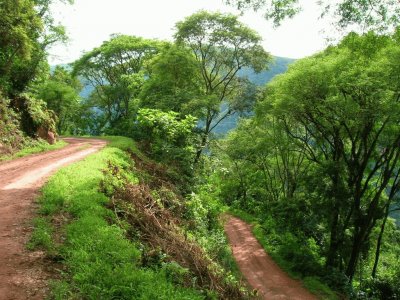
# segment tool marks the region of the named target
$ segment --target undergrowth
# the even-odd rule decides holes
[[[230,208],[229,210],[229,214],[236,216],[252,225],[252,231],[255,237],[265,250],[281,268],[293,278],[297,280],[301,280],[304,286],[311,292],[317,295],[322,299],[334,300],[339,299],[339,296],[326,284],[318,277],[300,273],[298,265],[301,260],[308,264],[316,263],[311,254],[307,253],[301,245],[289,234],[278,234],[274,233],[275,227],[272,220],[267,220],[263,222],[258,218],[240,209]]]
[[[123,187],[115,186],[114,193],[109,194],[113,198],[112,207],[116,214],[118,221],[128,225],[128,236],[137,236],[144,246],[143,257],[143,264],[149,267],[172,266],[175,271],[178,265],[180,269],[179,275],[175,274],[174,278],[186,287],[193,286],[202,291],[207,298],[232,299],[246,299],[250,297],[244,286],[230,270],[233,259],[220,222],[218,221],[222,206],[210,197],[206,199],[207,191],[201,191],[197,194],[182,195],[180,189],[176,185],[176,179],[173,174],[169,173],[167,167],[149,160],[142,159],[136,154],[130,154],[135,162],[135,167],[139,175],[139,184],[128,184]],[[119,169],[111,168],[109,174],[113,177],[120,177],[122,173]]]
[[[51,283],[52,290],[49,298],[56,299],[204,299],[205,295],[191,287],[183,287],[178,280],[185,272],[184,268],[172,264],[164,264],[157,268],[151,268],[143,266],[143,245],[137,240],[127,238],[127,227],[116,219],[115,211],[109,209],[110,201],[106,195],[123,182],[138,183],[130,158],[122,149],[136,151],[134,143],[130,139],[110,137],[108,146],[99,152],[88,157],[84,160],[63,169],[53,176],[43,189],[40,201],[40,216],[36,223],[36,229],[28,246],[35,249],[41,248],[47,251],[49,258],[61,262],[63,266],[58,279]],[[122,171],[126,175],[110,176],[106,170],[112,167]],[[99,188],[101,181],[104,194]]]

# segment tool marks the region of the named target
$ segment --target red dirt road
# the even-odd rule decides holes
[[[39,251],[31,252],[26,250],[26,244],[32,230],[32,220],[35,216],[36,205],[34,200],[39,194],[39,190],[51,174],[60,168],[73,162],[80,160],[104,147],[106,142],[102,140],[77,138],[66,138],[67,146],[62,149],[51,151],[22,158],[0,164],[0,300],[44,299],[47,289],[46,282],[50,275],[46,267],[46,260],[44,254]]]
[[[241,271],[244,277],[252,288],[257,291],[257,293],[261,298],[270,300],[277,299],[304,300],[313,300],[318,298],[309,292],[297,281],[290,278],[286,273],[282,271],[265,251],[252,234],[251,226],[243,221],[235,217],[229,216],[228,220],[225,224],[225,228],[234,256]]]

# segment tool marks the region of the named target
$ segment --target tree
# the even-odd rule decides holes
[[[194,129],[198,120],[189,114],[182,118],[177,112],[170,111],[166,112],[155,109],[141,108],[138,112],[136,125],[140,134],[140,139],[147,147],[148,153],[159,161],[162,161],[170,166],[178,169],[180,176],[180,181],[191,178],[193,174],[193,156],[195,152],[193,145],[194,133]]]
[[[324,0],[318,2],[321,7],[321,16],[332,15],[335,19],[336,25],[342,29],[350,27],[358,26],[364,30],[369,29],[374,29],[380,31],[386,31],[392,29],[399,24],[400,18],[400,7],[398,1],[392,0],[341,0],[337,1],[333,4],[329,0]],[[273,20],[275,26],[279,26],[286,18],[291,18],[301,11],[301,5],[303,1],[295,0],[226,0],[225,2],[236,7],[242,11],[252,9],[256,11],[260,10],[264,10],[264,17],[269,20]]]
[[[13,94],[13,81],[16,82],[12,75],[17,65],[29,63],[32,58],[40,36],[43,30],[43,21],[38,15],[32,2],[27,0],[17,2],[8,0],[0,2],[0,13],[2,17],[0,21],[0,86],[7,95]]]
[[[354,275],[361,251],[368,251],[368,243],[371,232],[378,220],[383,218],[385,205],[384,196],[399,171],[400,153],[400,131],[398,121],[400,113],[400,86],[396,80],[399,69],[395,60],[399,58],[400,48],[395,36],[381,36],[371,33],[361,36],[353,33],[346,37],[339,46],[329,48],[321,54],[300,61],[290,68],[287,74],[280,76],[269,85],[266,98],[257,111],[262,113],[272,100],[274,115],[285,124],[287,133],[301,148],[308,159],[329,176],[328,192],[323,196],[329,209],[328,222],[330,234],[326,265],[340,269],[342,259],[346,262],[345,273],[351,280]],[[348,231],[351,231],[351,241],[346,245]]]
[[[18,123],[23,132],[31,137],[35,137],[39,131],[43,133],[48,130],[55,132],[55,116],[53,112],[47,109],[44,102],[33,97],[28,93],[36,82],[48,72],[47,51],[49,46],[60,41],[65,41],[66,35],[63,27],[54,23],[49,7],[56,0],[25,0],[15,1],[5,0],[0,2],[0,93],[7,99],[8,110],[14,110],[19,117]],[[14,114],[8,112],[1,112],[1,118]]]
[[[49,9],[50,5],[56,1],[50,0],[37,0],[33,1],[27,0],[15,1],[5,0],[0,2],[0,13],[2,17],[0,21],[0,85],[6,95],[12,97],[24,91],[28,84],[30,84],[43,68],[47,72],[46,51],[48,47],[57,42],[66,40],[65,29],[60,25],[55,25]]]
[[[201,94],[201,88],[200,84],[201,80],[200,70],[192,53],[187,49],[176,45],[168,44],[158,55],[153,58],[149,64],[149,78],[145,82],[139,96],[142,106],[159,109],[166,111],[174,111],[182,114],[189,113],[196,115],[196,111],[191,108],[191,104],[195,103]]]
[[[37,97],[43,100],[47,103],[47,108],[53,110],[57,116],[58,120],[56,124],[58,133],[73,132],[76,118],[80,117],[78,114],[80,110],[80,101],[79,92],[82,88],[81,84],[77,78],[72,77],[70,73],[65,69],[63,67],[57,66],[49,78],[39,85],[37,89]]]
[[[245,100],[252,100],[241,97],[248,86],[248,81],[242,79],[237,76],[240,69],[244,67],[248,67],[259,73],[266,68],[271,56],[260,46],[261,38],[257,33],[238,21],[237,17],[233,15],[201,11],[188,17],[183,21],[177,23],[175,37],[178,44],[186,46],[190,48],[197,62],[201,75],[201,83],[203,98],[198,100],[198,106],[202,108],[202,118],[204,122],[201,141],[197,153],[196,160],[198,160],[203,150],[206,146],[211,132],[222,120],[236,112],[248,108],[250,105],[243,105]],[[227,103],[227,109],[221,113],[221,107],[223,103]]]
[[[110,40],[105,42],[99,47],[85,54],[73,64],[73,74],[83,77],[94,89],[92,94],[93,106],[102,111],[103,119],[100,125],[100,131],[107,127],[114,128],[121,122],[129,118],[131,113],[132,103],[138,96],[145,80],[146,74],[145,70],[147,62],[159,52],[163,43],[152,40],[148,40],[138,37],[123,35],[113,35]]]

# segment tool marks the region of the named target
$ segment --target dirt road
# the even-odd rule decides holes
[[[22,158],[0,164],[0,300],[9,300],[43,299],[47,289],[46,282],[49,276],[44,255],[41,251],[31,252],[26,250],[25,246],[32,230],[32,219],[35,215],[36,204],[34,200],[38,196],[40,187],[44,184],[48,177],[61,167],[81,159],[88,155],[93,153],[105,146],[106,142],[102,140],[90,139],[67,138],[64,140],[70,144],[61,149]]]
[[[303,288],[301,283],[290,278],[286,273],[282,271],[265,251],[255,238],[252,233],[250,225],[235,217],[230,216],[225,225],[225,229],[235,258],[240,269],[243,275],[251,287],[256,290],[258,295],[263,299],[271,300],[276,299],[305,300],[313,300],[318,298]]]

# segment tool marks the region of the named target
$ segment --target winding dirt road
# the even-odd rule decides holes
[[[236,217],[229,216],[228,220],[225,224],[225,228],[234,256],[243,275],[249,284],[257,293],[263,299],[273,300],[276,299],[304,300],[313,300],[318,298],[309,292],[297,281],[290,278],[286,273],[282,271],[265,251],[255,238],[252,233],[250,225]]]
[[[64,138],[70,144],[61,149],[22,158],[0,164],[0,300],[10,300],[43,299],[47,291],[46,281],[49,277],[49,270],[46,270],[46,262],[44,254],[39,251],[31,252],[26,250],[25,246],[32,230],[32,222],[37,206],[34,200],[38,195],[40,189],[52,173],[60,168],[81,159],[105,146],[106,141],[95,139],[73,138]]]

